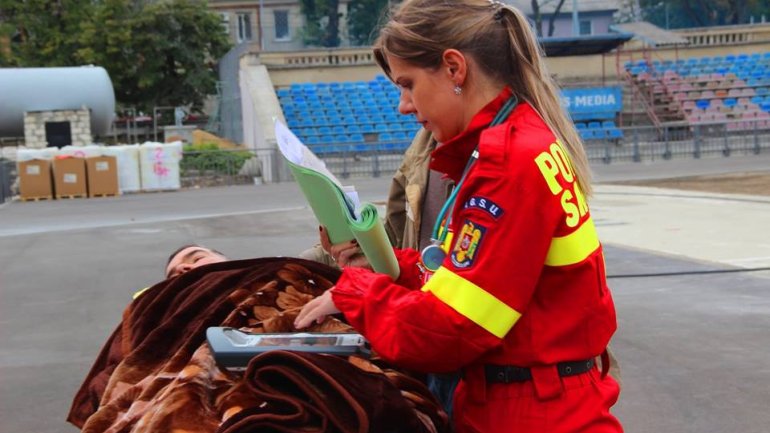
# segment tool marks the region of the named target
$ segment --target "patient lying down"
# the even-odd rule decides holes
[[[75,397],[67,420],[85,432],[292,432],[440,432],[448,430],[448,419],[421,380],[387,366],[375,356],[371,359],[282,351],[268,352],[253,358],[244,374],[218,368],[205,341],[206,329],[211,326],[227,326],[255,332],[297,332],[292,323],[303,305],[329,288],[339,276],[338,270],[310,261],[288,258],[266,258],[246,260],[228,260],[221,253],[199,246],[186,246],[169,258],[166,271],[170,278],[151,287],[126,308],[122,321],[105,344]],[[302,332],[355,332],[337,318],[331,318]]]

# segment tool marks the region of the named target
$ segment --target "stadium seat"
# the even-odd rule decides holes
[[[382,123],[376,123],[374,129],[378,132],[385,132],[389,130],[388,124]]]
[[[363,134],[359,133],[353,133],[355,134],[350,134],[349,138],[349,142],[354,143],[364,143],[365,141]]]
[[[610,128],[606,130],[606,137],[609,139],[620,139],[624,138],[624,136],[623,131],[617,128]]]

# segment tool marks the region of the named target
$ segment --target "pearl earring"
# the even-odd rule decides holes
[[[462,87],[459,85],[455,85],[454,90],[455,95],[459,95],[458,96],[462,94]]]

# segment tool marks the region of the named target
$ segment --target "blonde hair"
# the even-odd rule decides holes
[[[394,56],[416,66],[434,70],[441,65],[444,51],[452,47],[473,58],[484,74],[501,83],[508,85],[519,98],[529,103],[563,144],[570,156],[581,189],[587,197],[591,194],[591,172],[582,142],[572,122],[560,104],[558,87],[546,68],[542,51],[525,15],[517,9],[494,0],[406,0],[392,11],[389,21],[385,24],[374,44],[375,59],[386,74],[390,77],[390,69],[386,56]]]

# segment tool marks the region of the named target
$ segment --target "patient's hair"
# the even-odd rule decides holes
[[[226,255],[217,250],[203,246],[199,244],[191,243],[193,244],[187,244],[180,247],[170,254],[165,265],[165,270],[173,259],[173,258],[183,250],[188,248],[195,247],[199,248],[206,249],[222,256],[223,257],[227,257]]]

